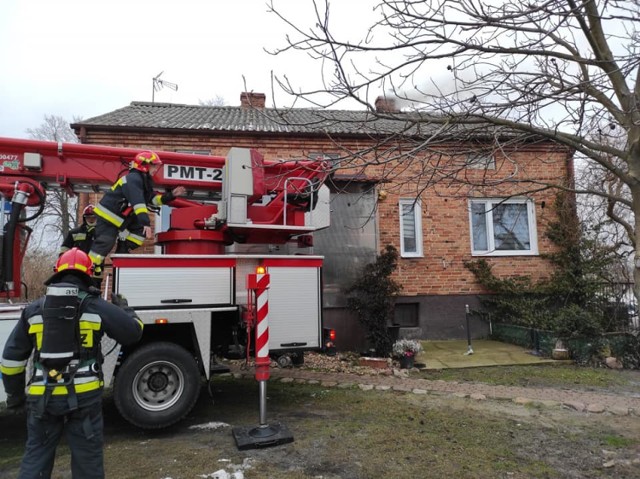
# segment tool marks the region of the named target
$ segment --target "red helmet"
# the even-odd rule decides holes
[[[83,211],[83,217],[89,215],[95,215],[94,209],[94,205],[90,204],[86,206]]]
[[[75,247],[65,252],[59,257],[54,270],[57,273],[64,271],[78,271],[91,276],[93,272],[93,263],[87,254],[78,248]]]
[[[151,151],[144,151],[137,154],[134,159],[131,163],[130,168],[132,169],[136,169],[145,173],[148,172],[151,165],[162,165],[162,162],[157,154]]]

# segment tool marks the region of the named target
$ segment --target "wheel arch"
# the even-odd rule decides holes
[[[122,355],[120,361],[121,366],[132,353],[142,347],[152,343],[161,342],[170,342],[180,346],[193,355],[201,374],[205,375],[205,362],[200,350],[193,325],[190,323],[171,323],[167,324],[145,324],[142,337],[138,342],[130,346],[122,347]],[[114,377],[116,377],[119,369],[119,365],[115,370]]]

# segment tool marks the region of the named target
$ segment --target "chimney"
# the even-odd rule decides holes
[[[377,112],[382,113],[398,113],[400,109],[396,108],[395,99],[390,99],[381,96],[376,98],[375,104],[375,108]]]
[[[242,92],[240,97],[241,103],[241,108],[247,108],[264,109],[266,96],[262,93],[246,92]]]

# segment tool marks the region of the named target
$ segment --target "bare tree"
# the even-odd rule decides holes
[[[228,105],[224,97],[220,95],[216,95],[215,97],[204,100],[199,99],[198,103],[199,103],[200,106],[224,106]]]
[[[279,55],[308,54],[320,68],[317,84],[306,83],[302,89],[286,76],[275,78],[275,83],[291,96],[320,107],[333,107],[346,99],[357,102],[378,118],[393,118],[375,111],[371,98],[379,92],[403,102],[405,112],[415,112],[411,120],[405,118],[408,132],[433,124],[461,136],[470,129],[492,127],[494,132],[509,130],[518,132],[520,138],[546,138],[575,152],[576,159],[610,180],[575,185],[530,182],[530,189],[555,187],[592,195],[603,200],[594,204],[625,231],[626,241],[634,252],[636,296],[640,298],[640,254],[637,236],[640,226],[640,30],[640,4],[634,0],[550,0],[539,2],[522,2],[482,0],[378,0],[372,3],[376,17],[361,33],[352,27],[344,34],[337,30],[328,1],[313,0],[314,24],[297,24],[271,2],[270,10],[288,25],[287,44],[273,53]],[[438,134],[424,141],[429,144]],[[499,135],[494,136],[499,149]]]
[[[604,248],[617,253],[617,261],[610,265],[613,275],[621,282],[632,282],[634,245],[630,241],[627,229],[633,222],[633,213],[629,206],[631,202],[631,196],[628,188],[619,177],[595,162],[582,161],[576,168],[576,183],[584,190],[593,192],[597,191],[599,195],[589,194],[579,195],[577,199],[577,208],[582,226],[582,231]],[[623,167],[621,159],[611,157],[610,162]],[[614,200],[614,198],[626,198],[626,203]],[[618,146],[624,148],[624,144]]]
[[[78,221],[77,212],[77,199],[71,196],[63,189],[57,188],[53,185],[49,185],[44,211],[35,222],[36,228],[40,228],[42,232],[38,246],[47,249],[58,246],[66,236],[71,228],[75,227]],[[45,115],[43,123],[36,128],[25,130],[31,139],[67,142],[75,143],[79,141],[70,126],[69,122],[60,116],[52,115]],[[82,118],[74,118],[74,123]]]

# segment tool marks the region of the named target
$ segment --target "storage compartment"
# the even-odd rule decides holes
[[[177,307],[205,307],[234,304],[233,277],[235,261],[208,257],[158,256],[135,256],[113,258],[116,273],[115,278],[115,290],[125,296],[132,307],[141,308],[160,307],[164,308]]]

